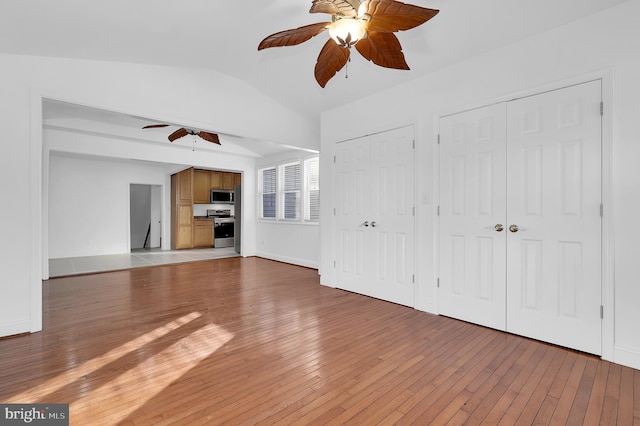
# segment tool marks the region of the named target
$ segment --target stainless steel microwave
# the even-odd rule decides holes
[[[230,190],[222,190],[212,189],[210,195],[210,204],[234,204],[234,200],[235,196],[234,191]]]

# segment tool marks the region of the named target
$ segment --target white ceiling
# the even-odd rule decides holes
[[[79,0],[3,0],[0,14],[0,52],[20,54],[90,59],[211,69],[234,76],[259,89],[283,104],[316,120],[321,112],[344,103],[344,99],[357,99],[429,73],[434,70],[478,54],[553,28],[626,1],[620,0],[409,0],[405,2],[441,10],[437,16],[422,26],[398,34],[411,71],[389,70],[363,60],[354,50],[349,68],[349,79],[344,79],[344,69],[322,89],[315,81],[313,71],[317,56],[327,37],[324,33],[298,46],[257,51],[257,46],[263,38],[275,32],[317,22],[328,21],[329,15],[308,13],[311,0],[249,0],[239,1],[183,0],[179,2],[162,0],[113,0],[106,2]],[[62,113],[81,113],[82,109],[67,108],[58,112],[58,119]]]
[[[178,139],[171,143],[166,137],[182,126],[171,124],[164,128],[143,129],[146,125],[167,123],[158,123],[152,119],[134,116],[52,100],[44,100],[43,107],[43,124],[46,129],[69,131],[99,136],[159,144],[169,144],[186,149],[196,149],[200,151],[213,151],[257,158],[274,155],[295,150],[310,151],[305,149],[279,144],[269,141],[252,139],[236,135],[218,133],[221,145],[213,144],[195,136],[189,135]]]

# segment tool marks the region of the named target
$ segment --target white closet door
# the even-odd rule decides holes
[[[506,236],[505,151],[506,147],[505,130],[505,104],[501,103],[445,117],[440,120],[440,270],[439,309],[441,314],[501,330],[505,329],[505,273],[506,263],[505,240]]]
[[[370,137],[363,137],[338,144],[336,155],[336,183],[335,194],[337,194],[336,207],[336,234],[333,241],[338,246],[334,249],[337,254],[336,263],[337,288],[367,295],[370,291],[369,267],[368,263],[371,256],[371,234],[368,227],[364,227],[364,222],[368,219],[371,197],[370,172]]]
[[[601,192],[601,82],[595,81],[441,118],[440,126],[440,269],[439,310],[441,314],[595,354],[601,354],[601,218],[600,214]],[[500,232],[491,227],[499,224],[505,228]]]
[[[508,103],[507,147],[507,218],[509,227],[507,245],[507,331],[596,354],[601,354],[601,321],[600,316],[601,294],[601,118],[600,113],[601,85],[599,80],[513,101]]]
[[[369,215],[372,253],[370,266],[372,277],[373,296],[396,303],[414,307],[414,285],[413,281],[414,271],[414,186],[415,182],[414,163],[414,130],[412,126],[371,135],[371,181],[372,187],[370,213]]]
[[[414,286],[413,282],[414,266],[414,172],[413,125],[338,144],[336,154],[336,184],[337,204],[336,211],[337,233],[334,240],[336,244],[336,287],[409,306],[414,306]]]

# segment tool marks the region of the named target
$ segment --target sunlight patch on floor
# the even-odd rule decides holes
[[[71,417],[75,413],[82,418],[91,418],[97,414],[99,419],[107,420],[113,424],[121,422],[151,399],[160,393],[172,383],[190,370],[233,338],[232,334],[215,324],[208,324],[177,341],[170,346],[139,364],[135,368],[128,370],[94,391],[89,395],[79,401],[82,406],[89,407],[78,412],[74,410],[74,403],[70,407]],[[94,410],[103,410],[101,401],[105,399],[111,401],[118,400],[118,410],[109,409],[105,412],[95,413]],[[131,386],[136,386],[136,392],[131,392]]]
[[[216,324],[206,324],[190,334],[176,341],[168,347],[138,363],[132,368],[126,370],[107,382],[95,388],[88,386],[87,392],[76,401],[69,401],[71,417],[79,415],[75,418],[90,416],[108,400],[110,406],[115,398],[118,402],[118,411],[111,410],[107,413],[101,413],[101,418],[106,415],[110,422],[117,423],[140,407],[201,361],[232,339],[234,335]],[[107,375],[109,371],[107,366],[152,342],[200,318],[202,314],[193,312],[153,330],[80,365],[73,367],[59,375],[10,398],[6,403],[21,403],[38,400],[46,402],[60,390],[78,383],[84,377],[106,367]],[[129,392],[132,386],[137,388],[136,392]],[[79,412],[73,407],[82,407]]]

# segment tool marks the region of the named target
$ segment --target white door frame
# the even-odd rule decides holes
[[[438,139],[440,118],[449,115],[501,102],[505,102],[595,80],[601,80],[603,109],[602,122],[602,199],[604,210],[602,221],[602,249],[601,260],[602,304],[604,313],[602,321],[602,359],[614,361],[614,226],[615,208],[613,200],[614,193],[613,182],[613,136],[612,132],[613,122],[613,71],[610,67],[544,85],[465,106],[433,115],[434,129],[434,140]],[[436,249],[434,259],[434,270],[436,275],[433,281],[437,286],[437,278],[440,274],[440,260],[438,256],[440,245],[439,237],[440,230],[439,217],[435,213],[434,232]],[[434,154],[434,192],[439,206],[440,201],[439,160],[439,145]],[[441,314],[436,296],[435,305],[435,313]]]

